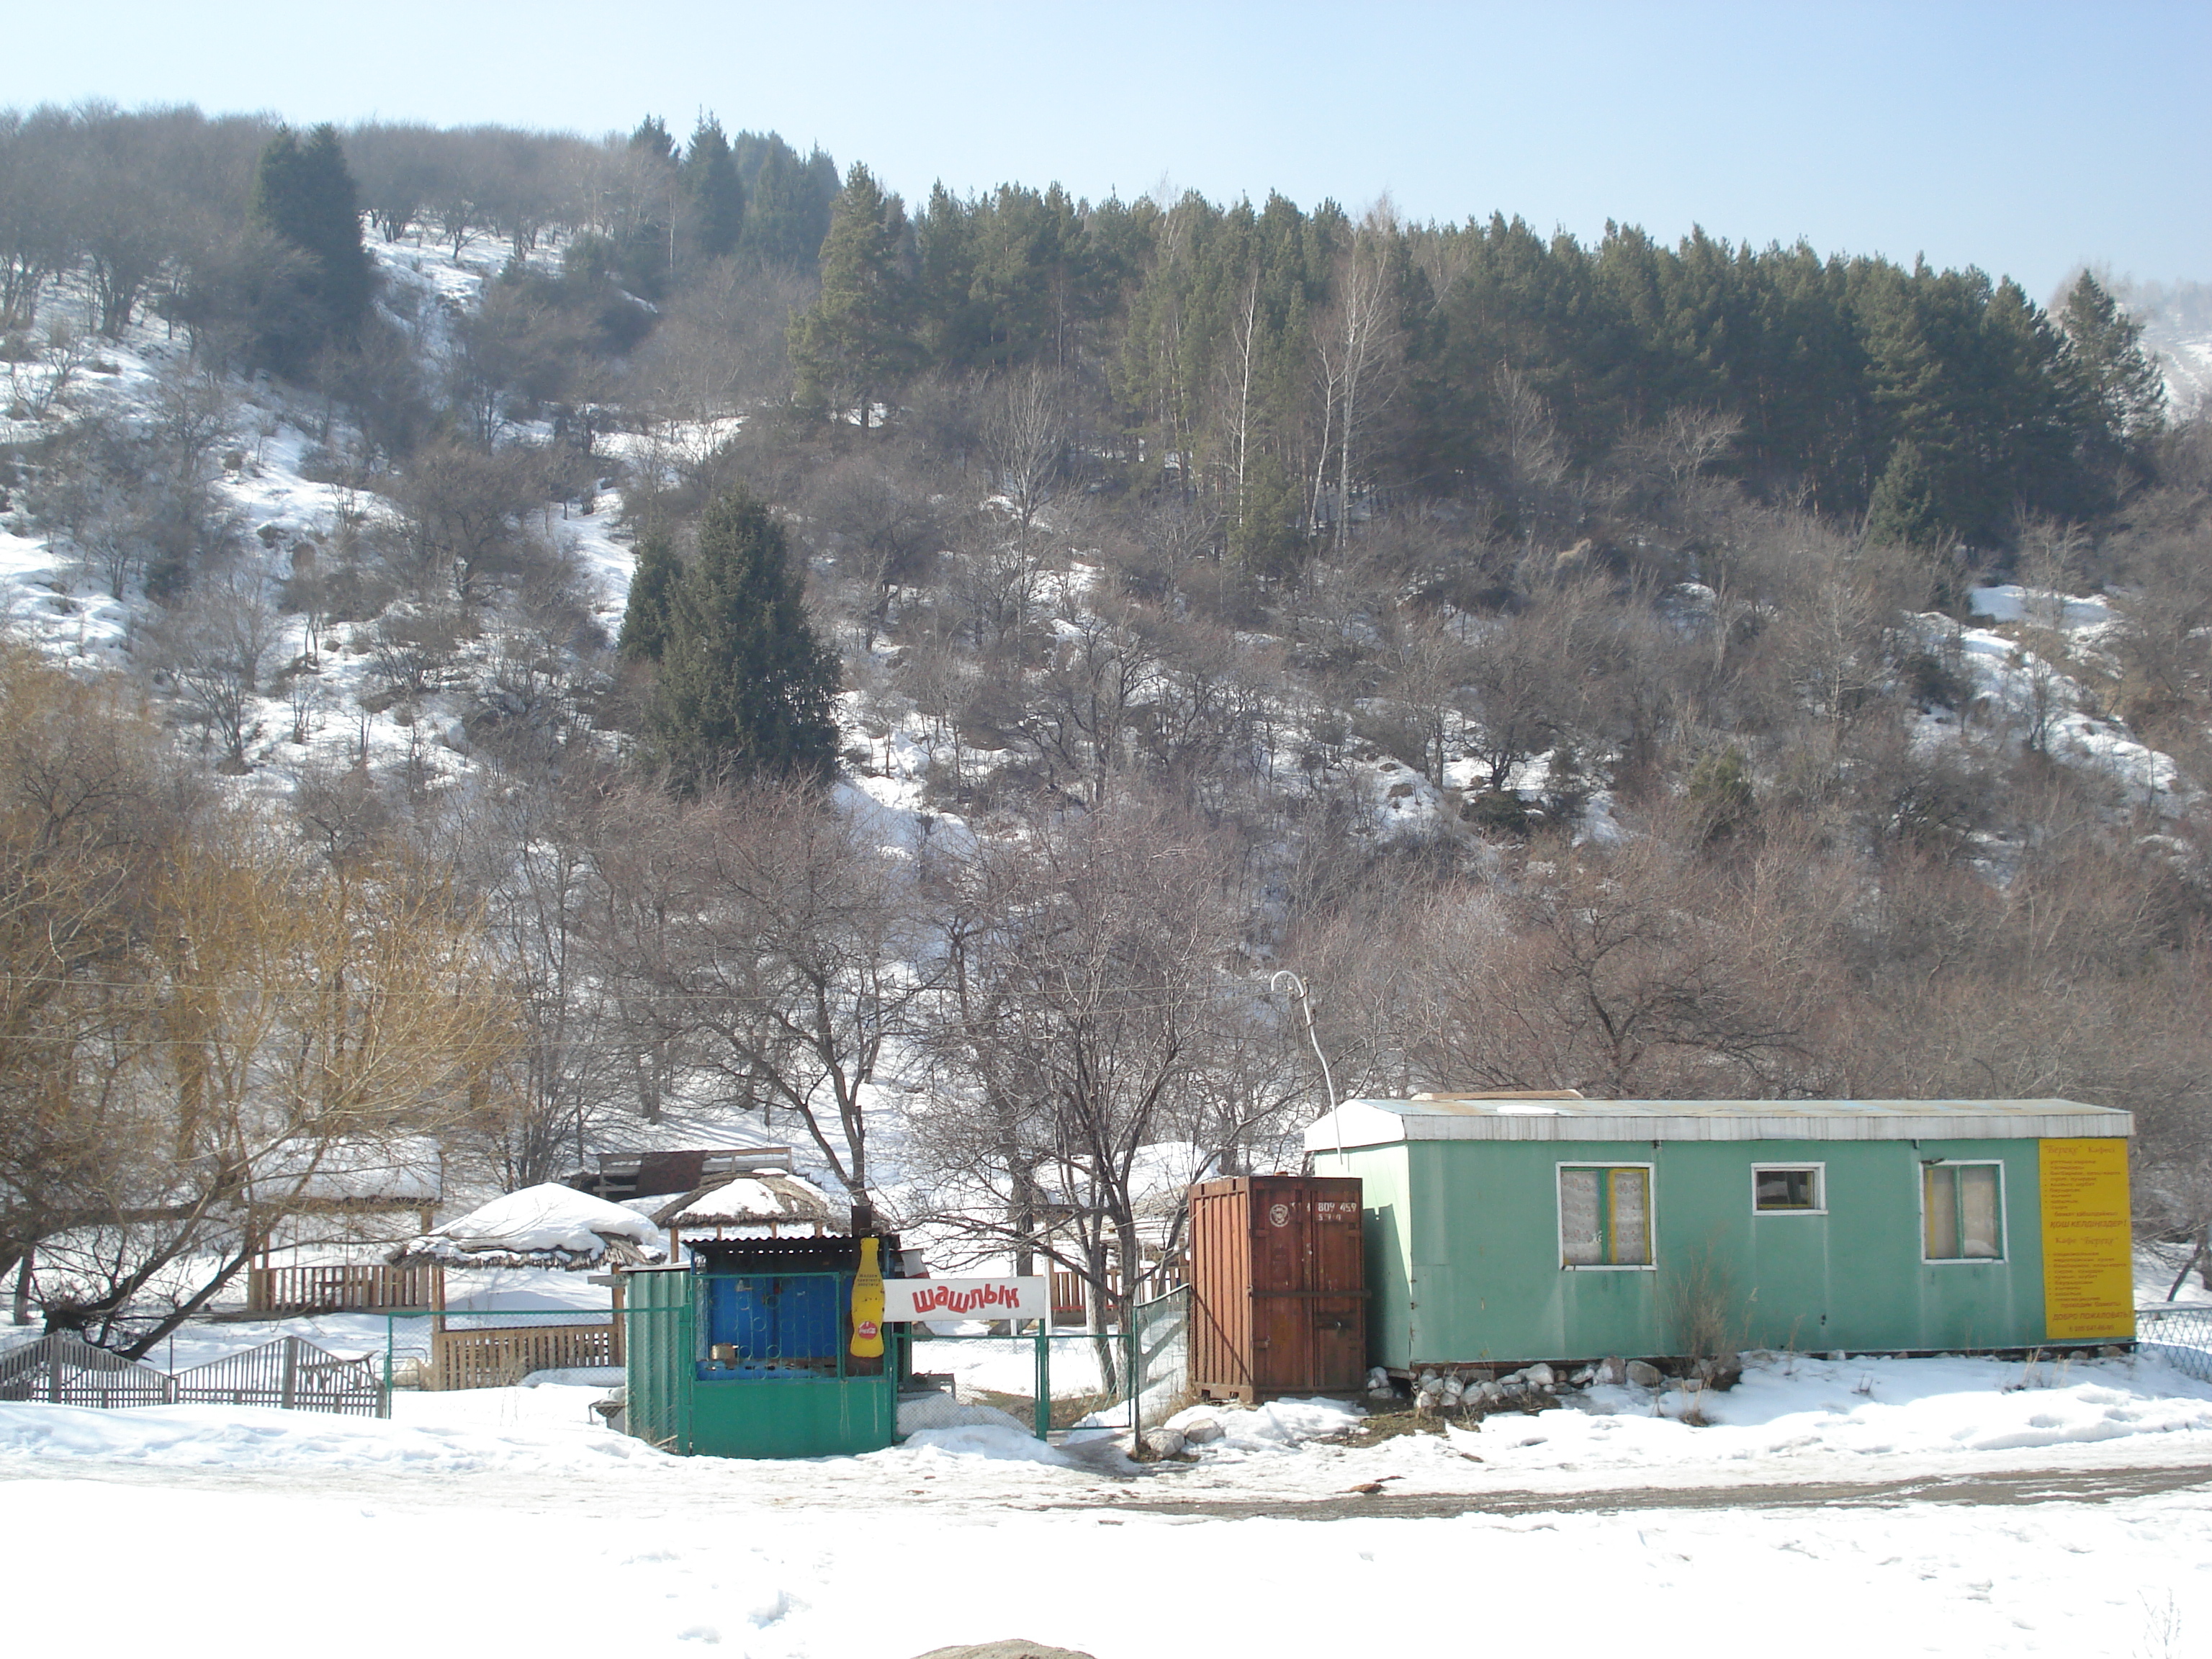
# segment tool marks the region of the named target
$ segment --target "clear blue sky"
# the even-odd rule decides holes
[[[1696,222],[1734,240],[1809,240],[1823,251],[1874,252],[2017,275],[2039,299],[2084,259],[2145,278],[2212,280],[2212,0],[2012,0],[2012,3],[1425,3],[1122,4],[783,4],[653,0],[628,9],[561,0],[390,0],[345,5],[122,0],[85,9],[19,6],[0,33],[0,104],[194,102],[210,112],[269,109],[298,123],[387,118],[605,132],[656,112],[681,137],[701,110],[868,165],[911,198],[940,179],[958,191],[1057,179],[1081,195],[1195,188],[1218,200],[1278,189],[1306,206],[1328,195],[1356,210],[1387,188],[1409,218],[1452,220],[1501,210],[1590,238],[1610,216],[1672,239]]]

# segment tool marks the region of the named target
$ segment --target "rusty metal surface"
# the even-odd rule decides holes
[[[1192,1383],[1202,1395],[1251,1399],[1277,1395],[1350,1392],[1362,1386],[1365,1368],[1365,1309],[1359,1182],[1357,1178],[1276,1176],[1234,1177],[1203,1184],[1193,1190],[1191,1206],[1193,1310]]]

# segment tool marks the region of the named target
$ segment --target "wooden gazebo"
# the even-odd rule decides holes
[[[743,1236],[759,1236],[756,1230],[765,1229],[767,1237],[816,1237],[847,1231],[850,1224],[849,1206],[841,1205],[805,1179],[786,1170],[760,1170],[714,1182],[690,1192],[653,1213],[653,1221],[668,1231],[672,1256],[679,1252],[683,1233],[711,1231],[717,1239],[734,1229]]]

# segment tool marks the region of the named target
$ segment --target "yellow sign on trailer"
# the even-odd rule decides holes
[[[2135,1332],[2127,1141],[2118,1139],[2046,1139],[2040,1143],[2040,1181],[2046,1339],[2053,1342],[2131,1340]]]

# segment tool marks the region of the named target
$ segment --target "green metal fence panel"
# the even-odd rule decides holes
[[[692,1296],[692,1274],[687,1272],[648,1270],[625,1273],[625,1425],[629,1434],[679,1455],[691,1452],[689,1370],[696,1340],[696,1321]]]

